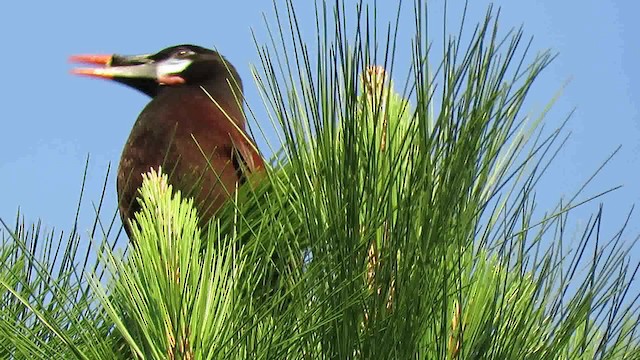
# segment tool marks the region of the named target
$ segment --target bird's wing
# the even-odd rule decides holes
[[[264,161],[253,141],[240,129],[235,129],[236,131],[230,132],[231,140],[234,151],[234,158],[238,158],[238,161],[233,160],[234,167],[243,177],[245,172],[253,173],[264,169]]]
[[[226,101],[217,100],[203,87],[201,87],[202,90],[220,112],[221,111],[230,125],[229,132],[230,137],[234,151],[233,157],[239,157],[238,161],[233,161],[234,166],[240,175],[244,176],[244,172],[247,171],[251,173],[259,171],[265,167],[263,158],[259,153],[255,144],[251,138],[246,133],[243,128],[238,125],[238,121],[233,120],[234,115],[244,120],[245,116],[240,109],[236,109],[232,106],[222,106]]]

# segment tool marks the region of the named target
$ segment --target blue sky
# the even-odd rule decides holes
[[[251,28],[264,40],[265,28],[263,16],[272,17],[271,1],[198,2],[112,1],[89,4],[85,1],[48,2],[40,3],[11,1],[2,5],[0,64],[4,86],[0,87],[3,114],[0,125],[0,217],[12,223],[19,206],[29,223],[41,218],[46,227],[69,231],[73,220],[87,153],[91,157],[80,232],[86,234],[93,216],[92,201],[98,200],[108,163],[115,171],[123,145],[136,118],[148,99],[133,90],[109,82],[71,76],[67,56],[79,53],[113,53],[132,54],[153,52],[174,44],[191,43],[217,48],[238,68],[244,80],[248,102],[260,117],[264,111],[248,66],[260,62],[251,35]],[[572,194],[619,144],[622,150],[584,194],[595,194],[617,185],[624,185],[622,189],[605,197],[605,220],[614,228],[621,224],[630,207],[640,201],[640,43],[637,38],[640,28],[637,18],[640,7],[633,2],[540,0],[533,2],[497,1],[496,6],[502,6],[501,23],[505,32],[509,27],[524,25],[526,35],[534,37],[533,50],[551,49],[560,55],[541,77],[526,109],[531,115],[538,115],[567,80],[571,81],[547,118],[549,127],[557,126],[574,107],[576,111],[568,126],[573,135],[538,189],[538,198],[543,206],[555,203],[560,197]],[[308,0],[298,0],[301,23],[313,44],[314,11],[303,9]],[[482,20],[488,1],[473,0],[468,16],[469,23]],[[115,179],[112,172],[107,189],[106,214],[113,214],[116,208]],[[440,37],[442,13],[433,11],[431,18],[435,37]],[[405,1],[403,28],[409,29],[413,21],[410,1]],[[388,16],[395,12],[395,2],[380,1],[380,14]],[[586,213],[597,210],[597,203],[591,203],[582,217],[575,218],[575,231],[587,220]],[[397,57],[399,63],[409,64],[409,52]],[[455,25],[457,7],[453,7],[449,13]],[[639,232],[637,215],[631,229]],[[630,242],[634,233],[630,232],[625,239]],[[266,150],[263,139],[258,142]],[[396,80],[404,79],[404,72]]]

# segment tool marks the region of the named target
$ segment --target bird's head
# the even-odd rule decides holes
[[[70,57],[70,61],[78,63],[92,64],[102,66],[93,68],[78,68],[71,70],[75,74],[108,79],[113,80],[134,88],[152,97],[156,96],[162,87],[171,86],[204,86],[228,82],[236,89],[242,92],[242,84],[236,69],[218,52],[195,45],[179,45],[170,47],[153,54],[127,56],[123,55],[75,55]]]

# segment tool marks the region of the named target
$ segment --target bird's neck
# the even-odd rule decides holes
[[[206,83],[200,84],[195,84],[171,86],[162,87],[158,94],[153,99],[163,98],[166,99],[167,97],[171,98],[175,97],[179,99],[191,99],[197,101],[208,101],[215,102],[227,112],[235,116],[236,120],[242,123],[237,125],[244,125],[244,116],[236,116],[244,113],[242,111],[244,98],[243,97],[242,89],[237,86],[229,84],[226,77],[224,78],[211,80]]]
[[[243,91],[241,82],[238,81],[231,77],[225,76],[218,76],[198,86],[202,88],[212,97],[217,100],[221,100],[227,102],[227,104],[242,107],[243,100]]]

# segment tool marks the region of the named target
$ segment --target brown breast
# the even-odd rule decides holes
[[[203,90],[198,87],[178,87],[157,96],[146,106],[135,123],[122,153],[117,176],[117,188],[120,212],[128,234],[130,235],[127,222],[139,208],[136,198],[142,182],[142,174],[162,166],[162,171],[169,175],[169,182],[185,196],[193,197],[202,224],[206,223],[228,197],[244,179],[243,170],[254,171],[261,169],[264,165],[252,142],[247,137],[244,131],[244,117],[240,109],[233,100],[223,99],[216,99],[220,107],[215,104]]]

